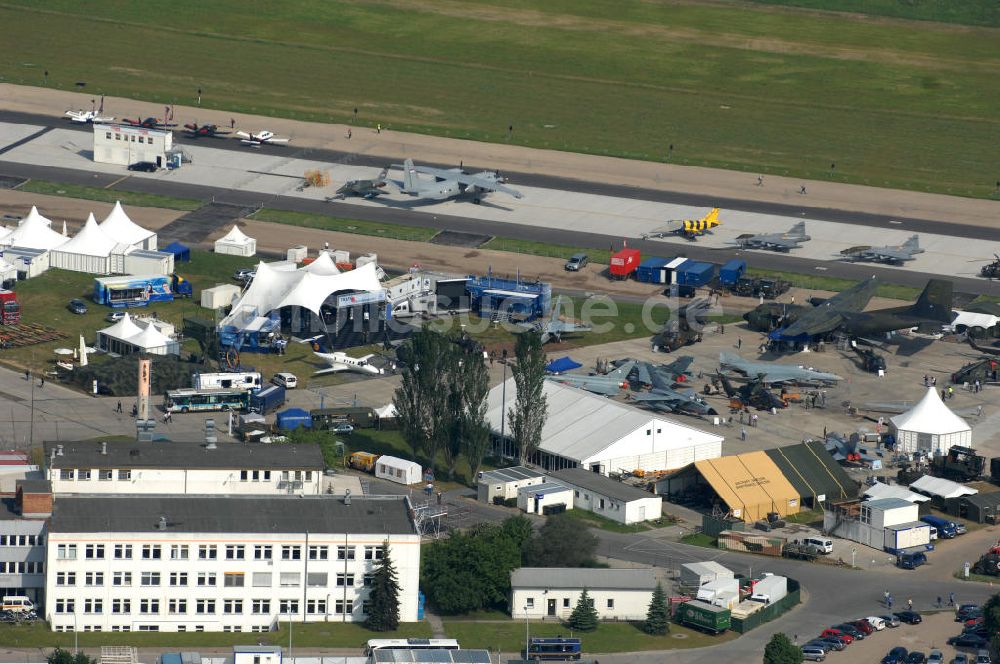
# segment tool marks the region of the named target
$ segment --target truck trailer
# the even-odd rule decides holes
[[[719,634],[729,629],[731,622],[731,613],[729,609],[713,605],[700,600],[691,600],[680,605],[675,614],[675,620],[688,626],[715,634]]]

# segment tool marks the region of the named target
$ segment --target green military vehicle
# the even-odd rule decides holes
[[[729,609],[713,605],[700,600],[693,600],[683,603],[677,608],[674,618],[675,622],[704,631],[716,634],[726,631],[731,626],[731,613]]]

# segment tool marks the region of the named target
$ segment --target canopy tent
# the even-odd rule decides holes
[[[179,354],[180,348],[179,343],[162,334],[153,324],[141,322],[138,324],[126,313],[123,318],[108,328],[98,331],[97,347],[106,352],[122,355],[127,355],[139,352],[161,355],[172,354]]]
[[[13,246],[34,249],[50,250],[67,242],[67,238],[61,234],[51,229],[51,221],[39,214],[37,208],[33,206],[28,214],[10,234],[3,238],[3,243],[8,246]]]
[[[900,498],[912,503],[919,503],[926,502],[931,499],[926,496],[913,492],[905,487],[897,485],[889,485],[879,482],[874,482],[876,483],[864,490],[864,494],[866,498],[874,500],[885,498]]]
[[[929,387],[925,395],[913,408],[906,412],[891,418],[891,429],[895,435],[899,451],[911,453],[921,451],[932,454],[944,455],[955,445],[972,447],[971,426],[945,406],[935,387]]]
[[[214,246],[215,253],[221,254],[243,256],[253,256],[256,252],[256,240],[247,236],[239,229],[238,225],[234,225],[227,234],[215,241]]]
[[[50,266],[63,269],[94,274],[107,274],[111,273],[110,264],[110,256],[118,246],[118,242],[103,231],[96,221],[93,214],[90,214],[81,230],[72,238],[50,253]]]
[[[546,365],[545,371],[549,373],[558,374],[582,367],[583,365],[574,361],[567,356],[553,361]]]
[[[190,248],[183,244],[175,241],[166,246],[162,251],[164,252],[174,254],[174,263],[183,262],[189,262],[191,259]]]
[[[337,266],[330,252],[326,251],[321,251],[318,257],[312,262],[302,268],[304,270],[311,273],[319,275],[331,275],[340,274],[341,270]]]
[[[909,485],[910,489],[937,498],[947,499],[978,494],[978,490],[950,480],[929,475],[924,475]]]
[[[381,419],[392,419],[397,417],[398,412],[393,402],[386,405],[375,409],[374,412],[377,417]]]
[[[399,484],[408,485],[417,483],[422,481],[422,466],[414,461],[386,455],[382,455],[376,462],[375,474],[376,478],[385,479]]]
[[[120,201],[116,201],[115,206],[109,214],[100,224],[101,229],[109,236],[133,249],[157,250],[157,237],[156,233],[144,229],[130,219],[121,206]]]

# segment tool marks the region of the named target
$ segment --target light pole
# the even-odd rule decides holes
[[[74,611],[73,615],[74,629],[74,654],[79,654],[78,639],[78,633],[77,618],[75,610],[75,602],[74,605]]]
[[[852,547],[851,551],[852,559],[852,568],[856,568],[856,563],[855,565],[856,559],[857,549],[856,547]]]
[[[287,613],[289,625],[289,637],[288,654],[288,658],[291,663],[292,659],[292,648],[293,626],[293,615],[290,611],[289,613]]]
[[[529,649],[530,645],[529,625],[528,618],[528,606],[526,605],[524,606],[525,618],[526,639],[525,654],[525,659],[530,659]]]
[[[502,397],[501,420],[501,449],[506,448],[505,431],[505,406],[506,384],[507,358],[508,354],[507,349],[503,349],[501,361],[503,365]],[[520,459],[524,464],[524,458]]]

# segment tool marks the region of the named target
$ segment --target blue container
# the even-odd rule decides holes
[[[277,414],[276,420],[278,428],[283,429],[308,428],[312,428],[312,419],[309,412],[300,408],[291,408]]]
[[[285,390],[283,386],[271,384],[264,387],[255,393],[251,394],[250,401],[250,408],[261,414],[265,414],[275,410],[284,405],[286,397]]]
[[[672,261],[673,259],[657,257],[651,257],[642,261],[637,268],[635,272],[637,280],[644,283],[664,283],[663,278],[663,267]]]
[[[424,618],[425,601],[425,597],[422,591],[418,591],[418,610],[417,617],[418,621],[422,621]]]
[[[680,285],[697,286],[703,286],[709,283],[715,275],[716,266],[712,263],[689,261],[679,268],[676,272],[677,277],[676,283]]]
[[[732,259],[723,265],[719,271],[719,280],[722,285],[727,286],[733,286],[745,275],[747,268],[747,264],[745,260],[739,259]]]

